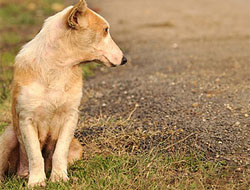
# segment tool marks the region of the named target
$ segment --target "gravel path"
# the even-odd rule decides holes
[[[102,15],[110,22],[112,35],[127,55],[130,61],[126,66],[114,68],[100,68],[95,77],[87,79],[84,90],[84,94],[87,99],[81,108],[82,120],[101,114],[116,117],[128,117],[129,113],[139,104],[132,117],[136,126],[141,127],[146,130],[155,127],[161,128],[166,127],[170,129],[181,131],[183,138],[192,133],[196,134],[186,140],[183,144],[188,144],[195,148],[209,153],[216,158],[221,158],[235,161],[241,164],[249,164],[250,144],[250,37],[250,2],[246,0],[178,0],[174,1],[154,0],[128,0],[124,1],[110,0],[90,0],[89,5],[99,10]]]

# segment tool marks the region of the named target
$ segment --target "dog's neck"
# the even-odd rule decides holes
[[[27,64],[35,70],[38,69],[38,70],[43,69],[49,70],[54,69],[59,67],[63,68],[68,67],[72,67],[78,64],[83,61],[76,56],[70,43],[68,39],[70,34],[70,30],[67,30],[64,18],[66,14],[71,7],[69,7],[53,16],[48,18],[45,22],[43,27],[39,33],[35,37],[35,38],[26,44],[19,53],[16,58],[16,65],[25,67]],[[86,59],[89,57],[86,54]],[[84,55],[81,56],[84,57]],[[46,65],[46,67],[43,66]]]

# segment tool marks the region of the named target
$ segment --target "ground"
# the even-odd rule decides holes
[[[126,65],[114,68],[98,67],[93,74],[91,69],[96,67],[85,67],[85,72],[89,77],[85,80],[82,103],[80,109],[80,116],[79,127],[75,135],[81,142],[84,149],[83,160],[72,166],[69,171],[70,183],[54,184],[48,182],[48,189],[184,189],[249,189],[250,117],[250,10],[250,4],[248,0],[177,0],[173,1],[153,0],[129,0],[125,1],[109,0],[92,0],[87,2],[90,7],[97,11],[109,21],[112,35],[127,57],[130,62]],[[39,29],[42,20],[46,16],[52,14],[51,8],[58,12],[63,6],[61,0],[55,1],[46,0],[46,6],[38,6],[42,10],[34,11],[35,4],[22,4],[26,14],[28,8],[35,13],[20,17],[21,27],[21,36],[16,23],[0,29],[5,35],[0,37],[0,47],[3,54],[0,61],[9,65],[1,65],[5,72],[0,73],[1,88],[0,109],[0,133],[3,126],[10,124],[9,105],[9,94],[7,86],[11,80],[11,63],[21,44],[32,38]],[[6,178],[0,188],[9,189],[19,189],[27,185],[27,181],[14,176]],[[9,13],[9,9],[2,9],[1,16]],[[12,15],[8,23],[16,21]],[[76,1],[65,1],[68,6]],[[17,37],[8,31],[18,33]],[[13,10],[17,11],[15,5]]]
[[[129,62],[126,66],[111,69],[101,68],[94,78],[90,78],[85,82],[84,92],[88,99],[81,107],[82,120],[101,114],[114,117],[121,117],[128,116],[133,109],[137,106],[132,116],[135,127],[141,127],[146,131],[152,128],[164,128],[181,131],[183,137],[193,134],[180,145],[187,144],[196,149],[208,153],[218,159],[222,158],[245,165],[249,164],[250,143],[249,139],[250,125],[250,43],[250,2],[245,0],[213,1],[196,0],[178,1],[149,1],[142,0],[126,1],[104,0],[100,1],[94,0],[88,4],[99,9],[101,14],[108,20],[111,26],[111,32],[113,36],[129,58]]]

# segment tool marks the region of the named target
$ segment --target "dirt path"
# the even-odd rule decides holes
[[[134,125],[147,130],[153,127],[161,128],[166,127],[170,130],[179,130],[183,138],[192,133],[196,134],[187,139],[184,143],[202,151],[208,152],[215,157],[236,161],[244,164],[249,163],[250,145],[250,41],[250,2],[246,0],[184,0],[169,1],[157,0],[129,0],[125,1],[109,0],[91,0],[90,6],[100,9],[102,14],[110,23],[113,36],[128,56],[130,63],[125,66],[117,68],[101,68],[94,77],[86,80],[84,93],[88,99],[81,108],[82,119],[99,115],[101,110],[103,115],[111,115],[115,117],[127,117],[137,104],[139,105],[133,115]]]

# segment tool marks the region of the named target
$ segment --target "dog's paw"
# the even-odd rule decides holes
[[[28,183],[28,186],[32,188],[35,187],[45,187],[46,186],[46,182],[44,181],[40,181],[42,182]]]
[[[35,175],[30,175],[28,182],[28,186],[31,187],[37,187],[35,186],[45,187],[46,185],[46,180],[45,173],[44,175],[38,176],[39,175],[33,176]]]
[[[54,182],[52,183],[62,181],[67,182],[69,179],[66,172],[60,171],[62,172],[56,172],[52,171],[50,178],[50,181]]]

